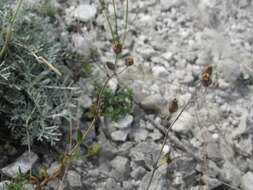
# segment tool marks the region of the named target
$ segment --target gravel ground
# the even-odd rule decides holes
[[[150,188],[154,190],[171,190],[175,189],[196,190],[215,190],[232,189],[251,190],[253,186],[253,126],[253,87],[252,83],[253,69],[253,6],[251,0],[141,0],[129,2],[129,19],[128,34],[122,54],[123,59],[127,57],[134,57],[134,65],[124,72],[116,79],[111,81],[109,85],[115,89],[119,86],[132,88],[134,93],[135,107],[134,114],[129,115],[117,122],[113,122],[101,117],[96,130],[92,131],[87,142],[100,144],[102,148],[100,154],[86,160],[74,160],[66,173],[64,184],[64,189],[73,190],[83,189],[92,190],[145,190],[151,176],[154,160],[162,146],[166,128],[176,117],[185,104],[190,101],[180,118],[170,130],[163,153],[165,155],[170,151],[170,160],[162,163],[155,173]],[[112,48],[112,40],[104,14],[109,15],[113,25],[113,5],[106,2],[104,11],[97,3],[90,0],[65,2],[53,0],[53,5],[58,9],[56,17],[59,23],[59,36],[62,41],[68,44],[70,48],[83,55],[87,63],[95,55],[97,64],[93,63],[93,74],[101,79],[106,78],[105,73],[98,69],[97,65],[112,59],[114,55]],[[81,98],[81,107],[86,110],[92,103],[93,98],[91,93],[93,88],[88,79],[81,76],[77,81],[86,93]],[[45,153],[33,167],[38,168],[42,167],[51,171],[59,165],[50,154]],[[122,38],[124,34],[124,1],[116,1],[119,34]],[[211,77],[212,83],[207,89],[200,84],[201,73],[210,63],[213,68]],[[170,114],[168,107],[169,102],[177,97],[179,109],[176,113]],[[67,72],[76,72],[81,65],[71,64],[66,66]],[[54,180],[44,189],[57,189],[58,181]],[[7,166],[1,170],[14,177],[9,171],[11,167]],[[125,65],[119,61],[119,71]],[[81,121],[84,126],[89,121]],[[39,157],[34,156],[34,163]],[[58,145],[60,150],[65,146]]]

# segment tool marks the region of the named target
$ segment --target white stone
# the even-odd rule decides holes
[[[189,113],[185,111],[185,112],[182,113],[182,114],[172,127],[172,130],[176,132],[182,133],[186,133],[191,130],[194,124],[194,120],[193,116]]]
[[[165,145],[162,152],[164,156],[165,155],[168,153],[169,153],[170,149],[170,146],[169,145]]]
[[[226,180],[231,181],[233,186],[238,187],[240,185],[240,181],[242,174],[242,172],[235,166],[230,162],[226,160],[222,168],[222,174],[221,172],[222,178],[223,176]]]
[[[166,102],[163,97],[159,94],[153,94],[155,95],[151,95],[146,97],[141,100],[141,104],[142,106],[147,112],[158,113],[162,111],[162,105],[163,107],[166,103]]]
[[[27,150],[27,152],[23,153],[15,162],[8,165],[2,169],[1,170],[2,173],[8,176],[13,178],[17,177],[19,173],[19,168],[22,173],[26,173],[32,168],[34,164],[38,159],[38,157],[36,153],[30,152],[30,154]]]
[[[148,131],[146,129],[138,128],[134,130],[133,130],[131,135],[132,135],[134,139],[137,143],[139,141],[143,141],[147,138],[148,134]]]
[[[166,69],[162,66],[154,66],[152,69],[152,71],[154,75],[154,76],[159,77],[165,76],[169,74],[168,73]]]
[[[252,0],[236,0],[234,1],[236,5],[240,8],[245,8],[249,6],[252,2]]]
[[[84,55],[89,56],[91,52],[92,45],[90,41],[81,35],[79,34],[73,34],[72,37],[72,41],[74,48],[76,52],[81,54]]]
[[[70,170],[69,172],[68,170],[67,177],[68,181],[70,185],[70,186],[74,187],[78,187],[82,186],[81,177],[76,171]]]
[[[120,129],[129,128],[131,125],[134,119],[132,115],[126,115],[123,119],[120,120],[116,123],[116,127]]]
[[[168,61],[172,58],[173,54],[173,53],[168,51],[168,52],[162,54],[161,57],[167,60]]]
[[[118,84],[118,80],[116,78],[112,78],[108,83],[108,85],[113,92],[115,92],[117,90]]]
[[[251,172],[246,172],[248,173],[244,174],[241,180],[241,185],[243,189],[244,190],[252,190],[253,184],[253,173]]]
[[[0,184],[0,190],[6,190],[6,187],[5,189],[6,185],[7,184],[11,182],[9,181],[5,180],[7,181],[1,181]]]
[[[239,127],[234,128],[236,129],[232,131],[232,138],[235,138],[241,135],[246,132],[247,126],[247,116],[248,118],[247,114],[245,114],[241,116],[240,122],[238,126]]]
[[[231,59],[226,59],[222,61],[221,60],[219,64],[218,65],[218,69],[222,74],[223,77],[227,82],[232,83],[236,82],[239,78],[242,72],[241,72],[240,68],[240,64]]]
[[[80,104],[83,108],[88,108],[92,105],[92,101],[90,97],[87,95],[85,94],[83,95],[79,98]]]
[[[88,20],[94,19],[96,14],[97,10],[95,6],[96,5],[81,4],[83,5],[80,5],[75,9],[73,14],[74,18],[80,21],[85,22],[90,21]]]
[[[171,8],[171,7],[179,5],[182,1],[180,0],[160,0],[161,8],[162,10],[166,10]]]
[[[154,130],[152,133],[149,133],[149,137],[150,137],[154,140],[156,141],[157,140],[161,139],[163,136],[160,132],[159,130],[155,129]]]
[[[129,131],[127,130],[117,130],[119,131],[115,131],[111,133],[111,137],[113,141],[118,141],[125,142],[127,138]]]

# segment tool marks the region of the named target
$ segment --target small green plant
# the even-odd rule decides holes
[[[7,190],[26,190],[28,189],[24,186],[29,183],[28,182],[27,180],[26,180],[28,176],[27,174],[22,173],[20,169],[19,168],[19,173],[16,179],[6,183],[5,186]]]
[[[249,76],[249,78],[244,80],[243,82],[247,85],[253,85],[253,76]]]
[[[9,190],[27,190],[25,187],[25,183],[26,185],[25,181],[11,181],[11,182],[6,184],[6,189]]]
[[[116,121],[120,119],[124,116],[128,114],[131,114],[133,110],[133,93],[131,89],[119,89],[114,92],[107,85],[104,90],[102,94],[101,93],[102,106],[101,110],[103,115],[104,114],[107,118],[108,117],[114,121]],[[94,95],[98,95],[102,88],[101,84],[96,83],[95,86]]]
[[[54,16],[57,10],[56,7],[55,8],[51,0],[44,0],[39,10],[39,11],[43,16],[47,16],[52,17]]]

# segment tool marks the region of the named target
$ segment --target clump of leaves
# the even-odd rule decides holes
[[[247,85],[253,85],[253,76],[248,77],[250,78],[244,80],[244,83]]]
[[[71,120],[73,110],[76,104],[74,99],[78,88],[71,88],[72,80],[66,76],[60,76],[61,74],[54,66],[58,58],[58,54],[62,46],[56,41],[56,35],[55,26],[49,22],[48,18],[43,18],[28,10],[22,10],[14,24],[12,29],[12,34],[7,47],[5,55],[0,60],[0,117],[1,124],[0,129],[0,133],[6,132],[6,129],[11,130],[11,139],[20,140],[22,144],[26,144],[31,143],[35,140],[51,142],[49,143],[53,144],[60,139],[61,133],[59,127],[64,125],[66,121]],[[11,10],[3,1],[0,7],[0,49],[2,49],[5,39],[5,33],[6,26],[9,26],[11,15],[13,14]]]
[[[20,167],[19,169],[19,173],[16,179],[6,183],[5,186],[6,190],[26,190],[28,189],[24,186],[29,183],[28,182],[27,180],[26,180],[28,176],[28,175],[21,172]]]
[[[44,0],[42,5],[39,11],[42,15],[52,17],[54,16],[57,10],[56,7],[55,8],[51,0]]]
[[[102,105],[102,110],[101,108],[102,114],[103,114],[113,120],[116,121],[128,114],[131,114],[133,110],[133,93],[131,89],[118,89],[114,92],[107,85],[101,95]],[[103,86],[97,83],[95,84],[94,95],[98,96],[101,91],[102,87]]]

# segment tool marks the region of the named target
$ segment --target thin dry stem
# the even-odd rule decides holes
[[[166,146],[166,141],[167,141],[170,129],[180,117],[190,103],[191,102],[191,98],[184,106],[181,110],[177,116],[173,121],[168,127],[165,134],[165,138],[163,139],[163,143],[157,158],[155,163],[154,164],[151,176],[147,186],[146,190],[149,190],[151,184],[155,173],[158,168],[158,164],[163,151],[165,144]]]
[[[16,19],[17,15],[20,10],[22,4],[24,0],[19,0],[17,6],[13,15],[12,16],[9,26],[7,27],[5,40],[4,43],[4,44],[0,52],[0,58],[1,60],[4,56],[6,52],[7,47],[10,39],[11,39],[12,31],[13,26]]]

